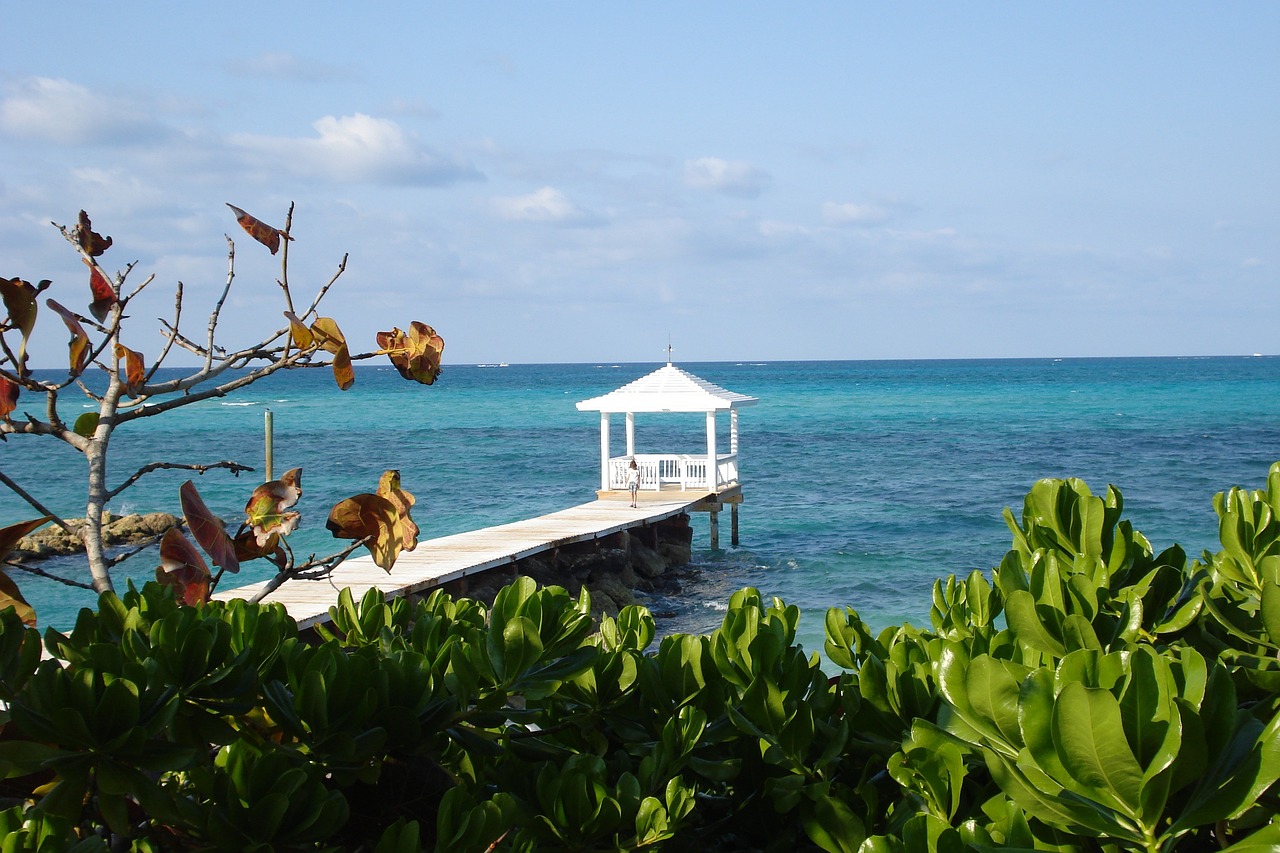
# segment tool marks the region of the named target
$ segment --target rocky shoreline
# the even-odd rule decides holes
[[[68,531],[55,524],[48,525],[29,536],[21,538],[8,558],[16,562],[34,562],[51,557],[64,556],[84,552],[85,547],[79,531],[83,528],[85,518],[66,520],[72,530]],[[180,519],[168,513],[158,512],[142,514],[116,515],[109,513],[103,513],[104,545],[109,547],[142,544],[158,540],[167,530],[180,524]]]
[[[567,544],[514,562],[508,567],[493,570],[444,585],[445,592],[491,602],[498,591],[518,576],[529,576],[541,586],[559,585],[575,596],[585,585],[591,597],[593,612],[614,615],[623,607],[636,603],[635,592],[651,592],[671,585],[675,580],[676,570],[691,562],[692,531],[688,514],[680,514],[663,520],[589,541]]]
[[[540,586],[559,585],[576,596],[585,585],[591,595],[593,612],[613,615],[636,600],[635,593],[669,588],[676,583],[677,570],[690,562],[692,537],[689,515],[683,514],[593,540],[566,544],[488,571],[443,586],[452,595],[464,595],[491,603],[497,592],[517,576],[531,576]],[[82,553],[85,547],[78,533],[85,519],[72,519],[67,521],[74,533],[52,524],[21,540],[8,558],[18,562],[37,562],[46,558]],[[158,540],[167,530],[180,524],[180,519],[165,512],[120,516],[104,513],[104,540],[108,546],[136,545]]]

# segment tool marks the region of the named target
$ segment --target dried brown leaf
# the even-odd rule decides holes
[[[180,499],[186,521],[193,537],[209,556],[214,564],[232,573],[239,572],[239,562],[236,557],[234,544],[227,533],[223,524],[208,508],[199,494],[192,480],[188,480],[180,487]]]
[[[74,375],[78,375],[84,371],[88,364],[91,349],[88,336],[75,314],[51,298],[46,300],[47,306],[61,317],[72,336],[69,342],[69,370]]]
[[[252,529],[259,548],[265,548],[273,535],[285,536],[295,530],[300,522],[300,513],[285,511],[295,504],[302,494],[301,480],[302,468],[289,469],[279,480],[269,481],[255,488],[245,507],[247,523]]]
[[[34,609],[24,598],[14,580],[4,571],[0,569],[0,611],[12,606],[23,623],[31,628],[36,626],[36,614]]]
[[[314,344],[314,337],[310,329],[291,311],[286,311],[282,314],[289,320],[290,324],[291,337],[294,345],[301,350],[309,349]]]
[[[398,514],[397,531],[400,537],[401,546],[404,550],[411,551],[416,547],[420,530],[411,517],[411,510],[417,499],[412,494],[401,487],[400,474],[398,470],[386,470],[380,479],[377,494],[388,500],[396,509]]]
[[[95,257],[102,255],[112,244],[112,237],[103,237],[92,230],[90,219],[85,211],[81,210],[78,217],[78,224],[72,230],[73,237],[86,254]]]
[[[174,587],[180,600],[189,606],[209,601],[211,574],[201,554],[185,535],[176,527],[167,531],[161,541],[160,548],[161,565],[156,568],[156,578],[161,584]]]
[[[19,371],[26,361],[26,346],[35,324],[38,310],[37,295],[41,291],[28,282],[18,278],[8,279],[0,278],[0,294],[8,314],[8,325],[19,330],[22,336],[18,353]],[[48,282],[42,282],[46,287]]]
[[[332,508],[326,526],[335,538],[355,540],[368,539],[365,543],[376,565],[389,573],[401,549],[401,536],[398,530],[399,513],[393,503],[385,497],[368,493],[356,495],[341,501]]]
[[[273,256],[278,252],[281,238],[288,240],[293,239],[281,230],[270,226],[236,206],[227,203],[228,207],[234,212],[238,223],[251,237],[268,248]]]
[[[131,397],[136,397],[141,393],[145,379],[145,368],[142,355],[118,343],[114,349],[117,360],[123,362],[124,372],[122,378],[124,393]]]
[[[395,326],[390,332],[377,332],[376,341],[403,378],[429,385],[433,384],[442,370],[441,361],[445,342],[430,325],[413,320],[407,334]]]
[[[53,519],[52,515],[47,515],[40,518],[13,524],[0,529],[0,560],[5,559],[16,546],[19,540]]]

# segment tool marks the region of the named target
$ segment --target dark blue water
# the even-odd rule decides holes
[[[1078,476],[1100,494],[1112,483],[1124,493],[1126,514],[1158,550],[1178,541],[1191,554],[1218,549],[1212,495],[1233,485],[1261,486],[1270,463],[1280,458],[1280,358],[1203,358],[734,363],[681,364],[704,379],[761,401],[741,411],[742,546],[709,552],[704,517],[695,517],[696,573],[678,594],[652,601],[671,629],[706,631],[733,590],[750,584],[807,610],[802,638],[808,648],[820,648],[822,613],[828,606],[854,606],[874,624],[926,619],[933,579],[997,565],[1010,543],[1000,511],[1007,506],[1020,514],[1023,497],[1037,478]],[[611,391],[659,365],[575,365],[450,366],[434,388],[403,382],[392,369],[359,369],[356,387],[342,394],[323,371],[296,372],[260,383],[239,394],[130,424],[115,434],[112,476],[119,480],[151,460],[203,462],[231,459],[262,468],[264,410],[274,412],[276,471],[304,467],[303,528],[292,537],[295,551],[328,553],[335,544],[322,526],[330,505],[344,496],[374,489],[384,468],[400,468],[404,485],[419,499],[414,514],[426,538],[529,517],[592,499],[598,476],[598,414],[578,412],[573,403]],[[18,436],[0,446],[0,468],[67,517],[83,515],[84,467],[77,454],[53,439]],[[703,415],[637,415],[638,451],[701,452],[705,445]],[[112,506],[113,511],[178,510],[177,489],[189,474],[162,471],[148,476]],[[195,480],[213,511],[237,520],[256,479],[213,472]],[[21,580],[45,624],[66,624],[90,597],[50,583]],[[0,494],[0,521],[11,523],[34,514],[12,494]],[[155,558],[142,558],[129,572],[150,576]],[[67,396],[69,420],[88,403]],[[728,447],[728,421],[722,416],[719,446]],[[621,453],[621,416],[616,416],[612,435]],[[63,561],[61,569],[84,572],[74,561]],[[264,576],[245,569],[245,582]]]

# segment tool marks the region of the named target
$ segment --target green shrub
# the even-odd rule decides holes
[[[826,612],[825,661],[795,644],[800,611],[749,588],[732,595],[722,626],[708,635],[657,637],[652,615],[633,606],[593,627],[589,599],[520,578],[489,606],[438,592],[417,603],[343,591],[317,641],[305,643],[282,607],[239,602],[184,606],[159,585],[103,595],[67,635],[48,630],[42,640],[10,609],[0,615],[0,851],[219,850],[518,851],[546,850],[1117,851],[1271,850],[1280,845],[1280,463],[1259,492],[1235,489],[1216,498],[1223,550],[1190,562],[1176,545],[1159,553],[1123,519],[1119,491],[1096,497],[1078,480],[1039,481],[1026,498],[1020,520],[1006,510],[1013,546],[991,573],[941,579],[933,587],[929,627],[892,626],[876,633],[849,607]]]

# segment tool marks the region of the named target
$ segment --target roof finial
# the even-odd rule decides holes
[[[673,348],[671,343],[670,334],[667,348],[666,346],[667,358],[667,363],[668,365],[672,364],[672,352]]]

